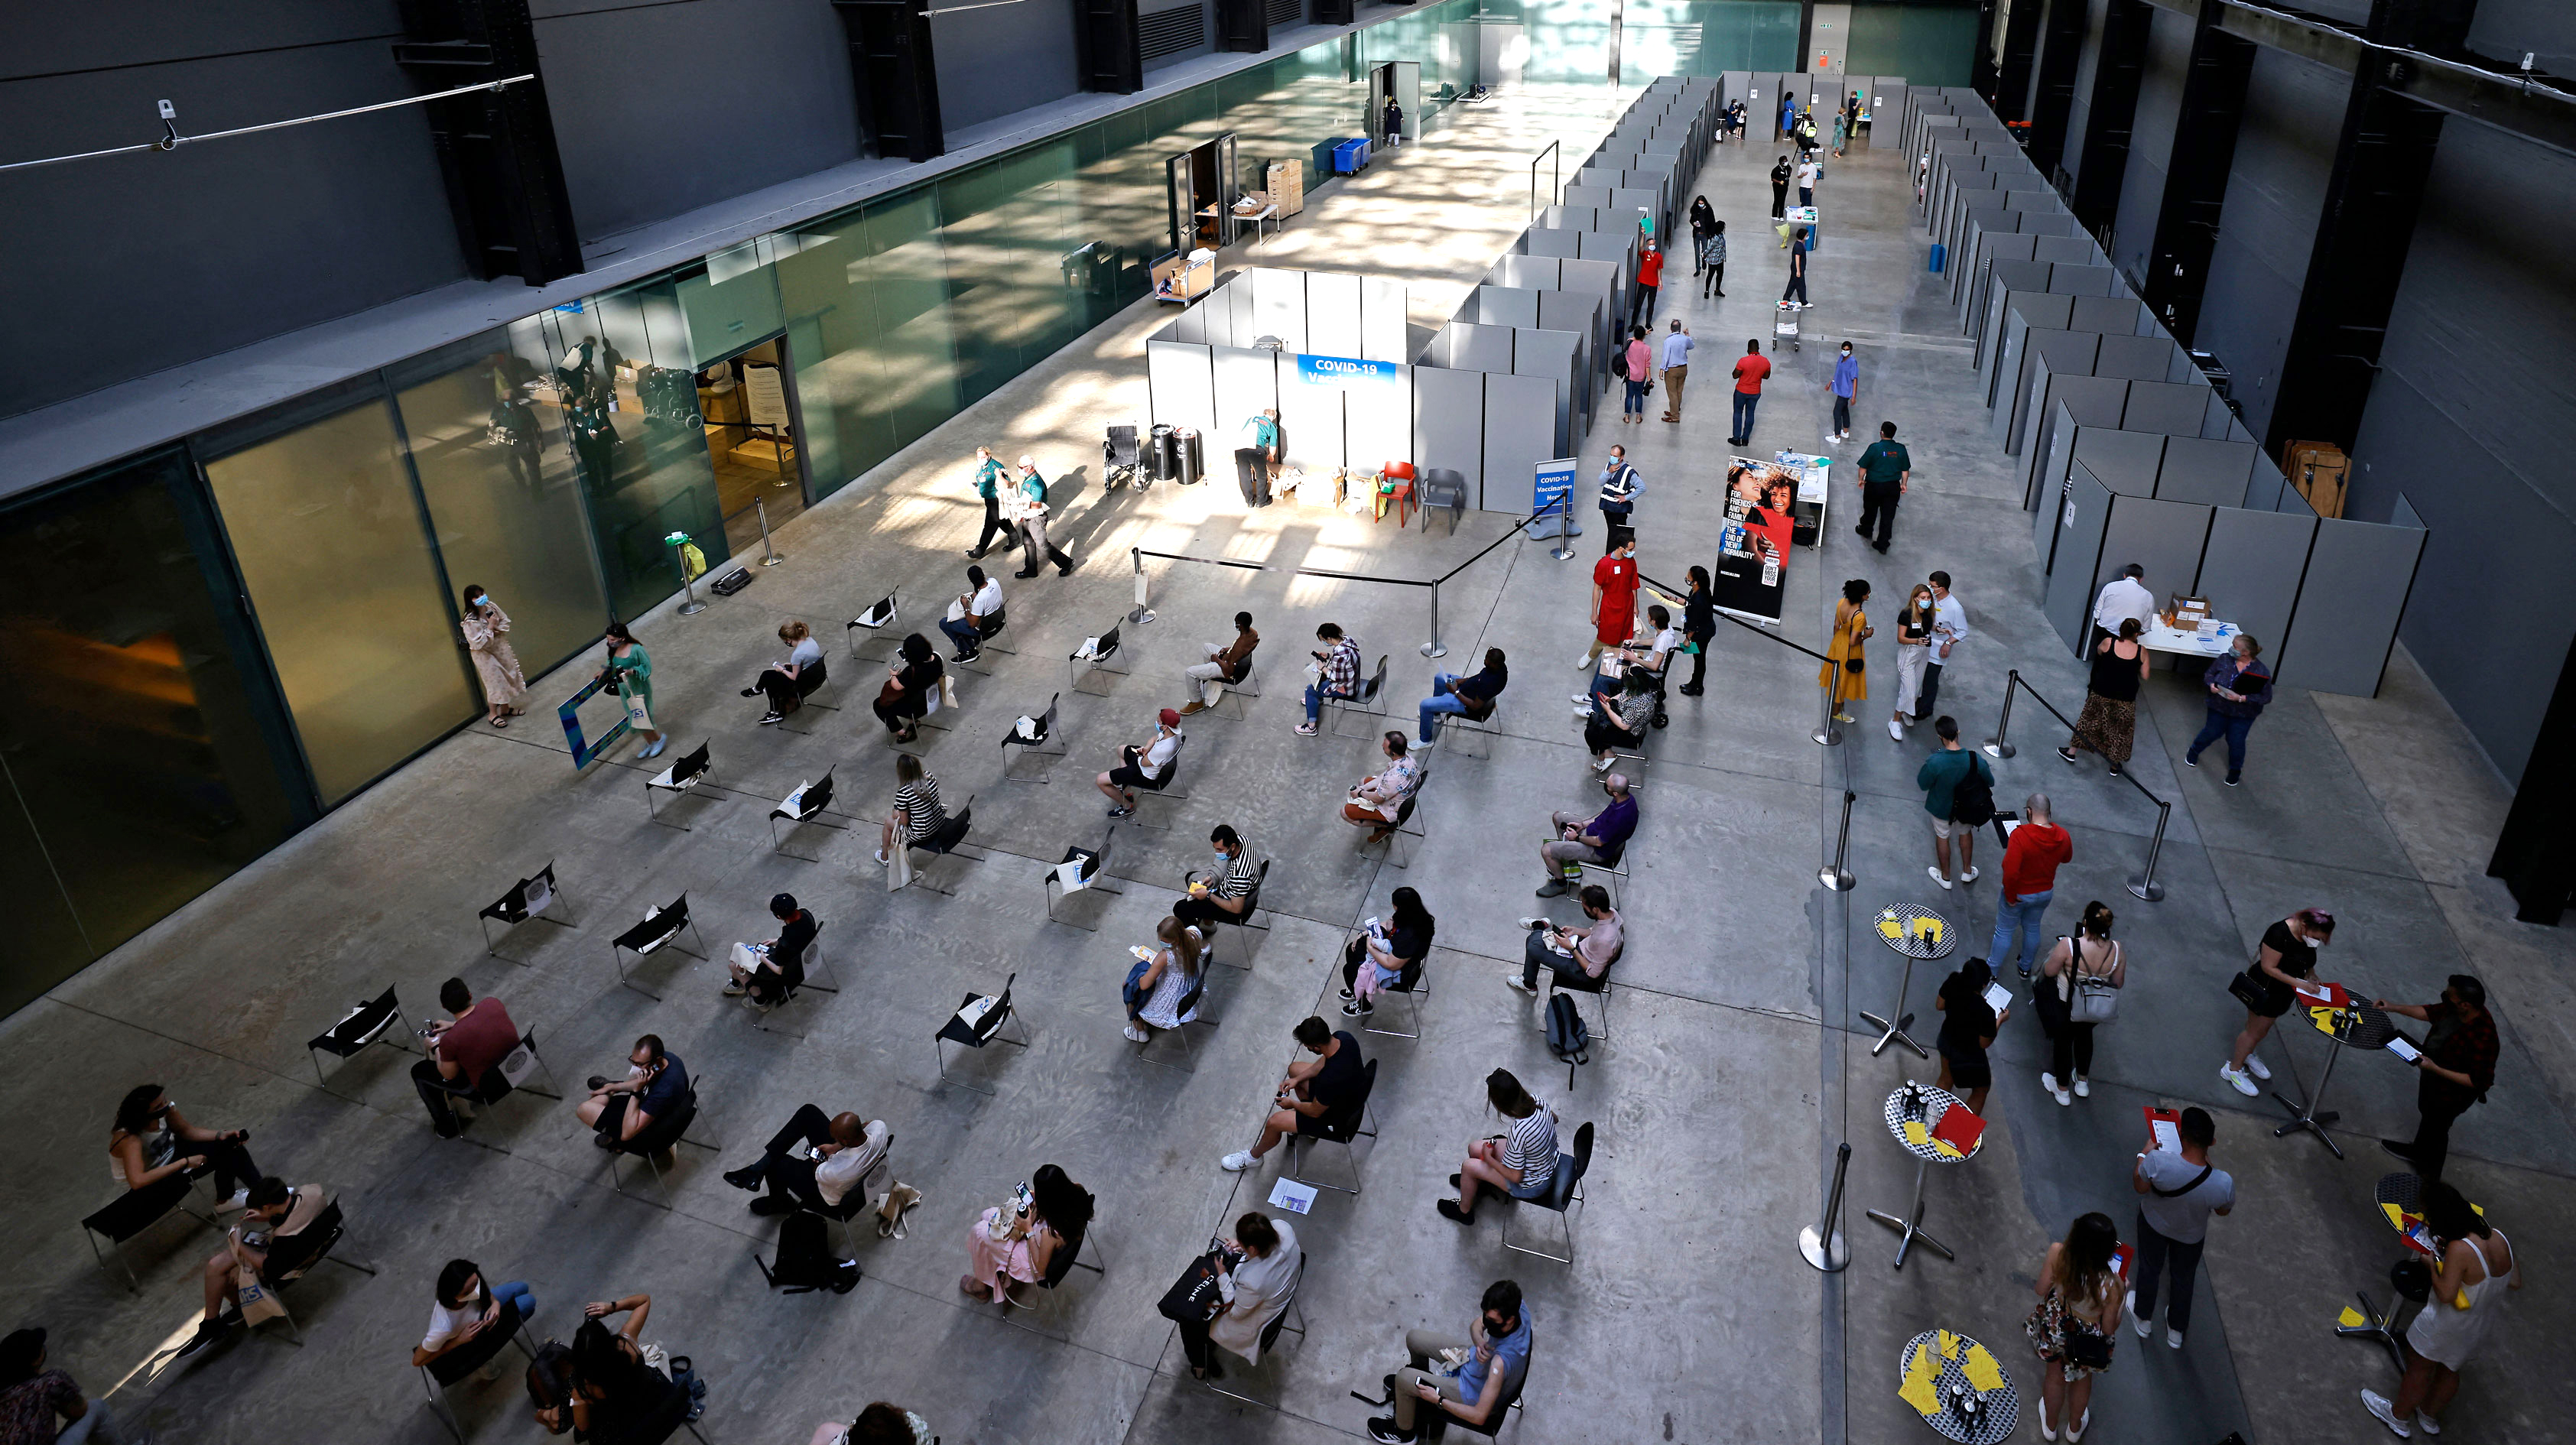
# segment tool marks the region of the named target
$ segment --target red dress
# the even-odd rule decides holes
[[[1596,563],[1592,579],[1602,592],[1596,630],[1596,638],[1605,644],[1615,645],[1626,642],[1634,631],[1634,611],[1637,582],[1637,566],[1633,558],[1605,556]]]

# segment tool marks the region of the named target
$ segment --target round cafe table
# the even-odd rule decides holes
[[[1898,998],[1890,1016],[1883,1017],[1862,1011],[1860,1017],[1883,1032],[1870,1051],[1874,1058],[1892,1042],[1901,1042],[1922,1058],[1929,1059],[1929,1052],[1905,1032],[1914,1017],[1904,1009],[1913,961],[1943,958],[1955,948],[1954,929],[1938,914],[1910,903],[1883,907],[1871,922],[1874,933],[1906,958]]]
[[[2382,1219],[2398,1235],[2411,1254],[2391,1269],[2392,1296],[2389,1308],[2382,1313],[2365,1290],[2356,1292],[2361,1306],[2357,1322],[2350,1311],[2334,1330],[2338,1337],[2370,1340],[2384,1347],[2397,1371],[2404,1373],[2406,1359],[2399,1343],[2400,1319],[2409,1304],[2424,1307],[2429,1290],[2429,1271],[2440,1263],[2433,1239],[2420,1221],[2423,1180],[2411,1173],[2399,1172],[2382,1176],[2373,1187],[2374,1206]],[[2416,1216],[2417,1222],[2409,1226],[2403,1216]]]
[[[1972,1337],[1950,1334],[1954,1353],[1946,1357],[1939,1352],[1941,1330],[1927,1330],[1910,1339],[1900,1354],[1900,1383],[1914,1367],[1919,1353],[1937,1368],[1933,1383],[1937,1405],[1925,1410],[1915,1399],[1906,1401],[1935,1432],[1960,1445],[1997,1445],[2011,1436],[2018,1423],[2018,1391],[1989,1351]],[[1992,1383],[1982,1390],[1971,1377],[1967,1363],[1979,1353],[1993,1366]]]
[[[1950,1107],[1965,1107],[1958,1098],[1935,1086],[1908,1082],[1888,1095],[1882,1114],[1898,1144],[1919,1160],[1910,1211],[1902,1218],[1877,1210],[1867,1210],[1868,1217],[1900,1232],[1894,1267],[1901,1270],[1911,1246],[1917,1242],[1955,1261],[1954,1251],[1921,1229],[1927,1171],[1931,1163],[1961,1164],[1982,1150],[1983,1134],[1969,1153],[1946,1152],[1930,1134]],[[1908,1122],[1920,1123],[1926,1135],[1920,1144],[1909,1138],[1905,1127]]]
[[[2318,1083],[2304,1102],[2293,1101],[2276,1089],[2272,1096],[2292,1114],[2292,1120],[2274,1131],[2277,1138],[2301,1129],[2312,1131],[2341,1160],[2345,1155],[2324,1127],[2340,1118],[2338,1112],[2318,1109],[2341,1053],[2346,1049],[2383,1050],[2397,1031],[2385,1012],[2355,999],[2339,1009],[2310,1004],[2294,996],[2293,1006],[2310,1009],[2313,1026],[2330,1040],[2330,1052]]]

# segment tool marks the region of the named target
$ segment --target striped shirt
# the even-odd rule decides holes
[[[895,806],[904,815],[907,841],[916,841],[935,834],[946,820],[935,777],[926,775],[916,783],[908,784],[899,790],[895,798]]]
[[[1210,881],[1210,891],[1213,897],[1228,900],[1246,896],[1254,886],[1257,876],[1254,866],[1249,858],[1248,849],[1230,858],[1223,873]]]
[[[1546,1183],[1552,1176],[1558,1159],[1554,1116],[1542,1101],[1529,1117],[1514,1124],[1504,1150],[1504,1166],[1519,1170],[1523,1189]]]

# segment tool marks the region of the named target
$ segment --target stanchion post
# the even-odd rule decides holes
[[[1551,549],[1549,555],[1560,562],[1572,560],[1575,555],[1569,544],[1571,533],[1570,529],[1571,493],[1556,500],[1555,507],[1558,523],[1555,547]]]
[[[2162,902],[2166,896],[2166,888],[2154,877],[2170,813],[2170,803],[2159,801],[2159,813],[2143,872],[2127,882],[2127,889],[2135,896],[2145,901]]]
[[[1431,585],[1429,640],[1418,649],[1422,655],[1428,658],[1443,658],[1448,650],[1440,640],[1440,584],[1435,580]]]
[[[1844,671],[1843,665],[1829,660],[1828,665],[1831,669],[1831,678],[1826,690],[1823,719],[1819,727],[1811,736],[1811,741],[1821,746],[1831,747],[1839,744],[1841,737],[1834,721],[1839,710],[1840,686]]]
[[[763,540],[764,555],[760,563],[765,567],[774,566],[786,559],[775,549],[765,511],[765,500],[755,496],[755,506]]]
[[[1817,1225],[1801,1231],[1799,1242],[1802,1255],[1811,1266],[1822,1272],[1839,1272],[1848,1265],[1849,1253],[1838,1225],[1851,1149],[1847,1141],[1838,1146],[1836,1168],[1823,1213]]]
[[[1857,794],[1847,788],[1843,800],[1838,838],[1832,862],[1819,870],[1818,877],[1820,885],[1831,891],[1846,892],[1854,888],[1855,880],[1847,868],[1847,857],[1852,813]]]
[[[1141,548],[1131,548],[1131,561],[1134,569],[1133,586],[1133,605],[1127,619],[1132,624],[1142,624],[1154,620],[1147,606],[1149,594],[1149,583],[1143,568]]]
[[[682,577],[684,589],[684,605],[677,610],[679,615],[693,615],[705,611],[707,604],[695,597],[693,579],[689,574],[686,553],[681,549],[692,540],[685,531],[676,531],[666,536],[665,541],[672,549],[676,567]]]
[[[1996,735],[1986,740],[1981,749],[1989,756],[1998,759],[2010,759],[2016,755],[2017,749],[2007,738],[2015,692],[2020,685],[2018,669],[2009,669],[2007,676],[2007,693],[2000,710]]]

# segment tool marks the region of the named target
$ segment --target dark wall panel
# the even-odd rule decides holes
[[[2194,343],[2231,367],[2245,424],[2258,437],[2265,435],[2332,168],[2334,147],[2350,90],[2349,77],[2278,51],[2257,50]]]
[[[2141,76],[2126,177],[2122,184],[2112,247],[2112,261],[2135,288],[2143,290],[2144,270],[2162,201],[2190,52],[2194,22],[2160,7],[2153,10],[2145,68]]]
[[[932,30],[943,128],[951,132],[1077,93],[1081,89],[1073,0],[1019,0],[1015,3],[943,13],[941,7],[933,6]]]
[[[857,113],[845,31],[829,5],[801,0],[696,0],[683,4],[633,2],[603,9],[593,0],[545,0],[532,7],[568,186],[581,234],[586,241],[851,160],[859,154]]]
[[[2096,81],[2100,47],[2108,0],[2086,0],[2087,12],[2081,50],[2074,81],[2073,99],[2070,108],[2065,142],[2060,164],[2071,180],[2080,170],[2083,138],[2088,121],[2091,98]]]

